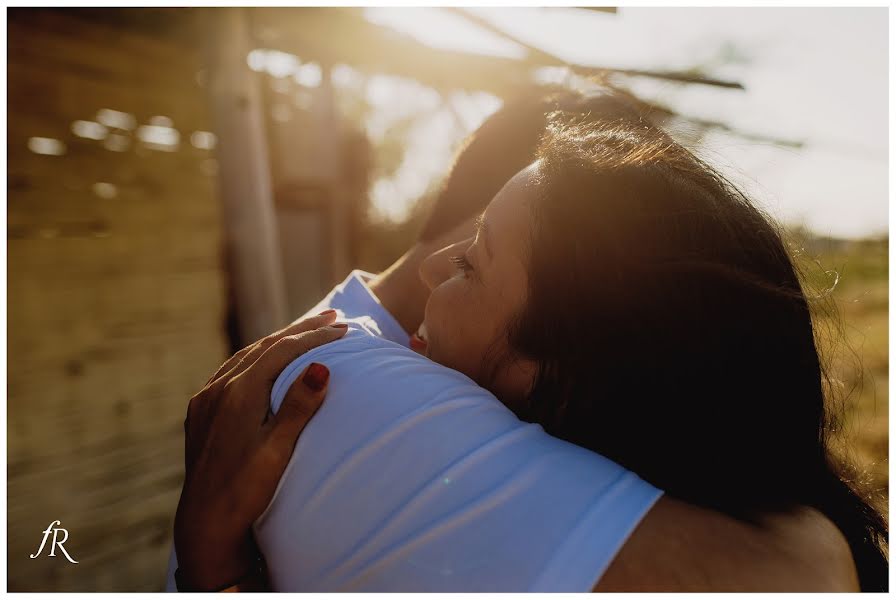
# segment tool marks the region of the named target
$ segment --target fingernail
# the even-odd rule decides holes
[[[345,329],[349,326],[345,323],[335,323],[330,325],[330,327],[338,329]]]
[[[319,363],[311,363],[302,379],[303,383],[314,392],[321,391],[327,383],[329,376],[329,371],[327,367]]]
[[[333,313],[337,312],[336,311],[335,309],[329,309],[319,313],[318,317],[319,316],[322,316],[327,315]]]

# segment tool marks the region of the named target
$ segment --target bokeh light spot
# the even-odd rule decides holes
[[[61,141],[55,138],[39,137],[31,137],[28,141],[28,147],[33,153],[44,155],[52,155],[56,156],[65,154],[66,150],[65,144]]]
[[[92,191],[99,197],[105,199],[112,199],[118,196],[118,188],[113,184],[105,182],[98,182],[93,184]]]
[[[122,129],[130,131],[136,127],[136,119],[133,114],[107,108],[103,108],[98,111],[96,119],[98,122],[110,128]]]
[[[143,125],[137,131],[137,138],[147,147],[152,149],[171,152],[176,151],[179,145],[180,135],[178,131],[171,127],[152,125]]]
[[[170,117],[164,116],[153,116],[148,121],[150,125],[162,127],[173,127],[173,122]]]
[[[206,150],[210,150],[214,148],[217,142],[216,134],[206,131],[194,131],[190,137],[191,144],[196,148]]]
[[[105,125],[92,121],[87,121],[80,120],[72,122],[72,130],[73,134],[79,137],[96,140],[101,140],[105,138],[108,133],[108,129]]]

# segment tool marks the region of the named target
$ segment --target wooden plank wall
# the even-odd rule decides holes
[[[213,153],[190,146],[190,132],[209,129],[198,54],[193,49],[152,36],[55,12],[10,9],[8,29],[8,441],[8,590],[145,591],[162,590],[173,516],[182,478],[182,424],[186,403],[227,355],[223,325],[225,306],[221,221],[215,188]],[[73,120],[92,121],[103,107],[131,113],[139,126],[154,116],[167,116],[180,133],[180,146],[173,152],[153,150],[137,142],[133,132],[119,131],[130,143],[124,152],[105,150],[102,141],[79,138],[71,133]],[[70,533],[66,548],[79,564],[44,556],[31,560],[49,523],[57,518]],[[59,156],[38,155],[27,148],[33,135],[63,140],[67,151]]]

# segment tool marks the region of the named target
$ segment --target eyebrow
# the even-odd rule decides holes
[[[482,214],[476,218],[475,223],[477,227],[477,235],[482,235],[487,255],[490,261],[493,257],[490,244],[489,230]]]

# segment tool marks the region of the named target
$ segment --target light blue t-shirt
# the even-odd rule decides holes
[[[539,425],[522,422],[492,395],[464,375],[435,363],[406,348],[408,336],[364,284],[369,275],[356,270],[309,314],[333,307],[350,326],[344,338],[308,352],[283,369],[272,390],[272,407],[276,412],[291,384],[311,361],[323,363],[331,370],[330,384],[325,402],[303,432],[271,503],[254,525],[256,540],[266,559],[273,588],[282,591],[469,592],[589,592],[633,530],[662,493],[631,472],[597,454],[547,435]],[[172,568],[169,572],[169,589],[173,589]]]

